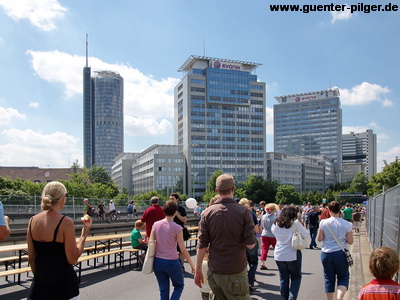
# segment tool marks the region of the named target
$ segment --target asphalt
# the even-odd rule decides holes
[[[159,299],[158,285],[154,274],[146,275],[135,269],[130,269],[126,262],[124,268],[108,269],[106,265],[95,269],[91,267],[84,266],[80,288],[80,299],[97,300],[141,299],[154,300]],[[302,300],[315,299],[326,299],[323,286],[323,272],[320,257],[320,250],[304,249],[303,254],[302,272],[303,276],[298,299]],[[346,300],[357,299],[358,292],[365,283],[369,282],[372,278],[368,271],[368,258],[371,251],[366,235],[365,226],[362,226],[360,234],[355,234],[354,244],[350,248],[355,264],[350,270],[351,277],[349,290],[345,297]],[[279,292],[279,273],[273,258],[273,250],[270,250],[267,260],[268,270],[257,270],[256,277],[255,291],[251,296],[252,300],[266,299],[271,300],[281,299]],[[0,278],[0,298],[5,300],[26,299],[32,279],[31,272],[28,277],[23,273],[21,285],[6,282],[4,278]],[[199,288],[194,283],[192,274],[185,272],[185,287],[181,299],[186,300],[201,299]],[[186,262],[186,270],[189,271],[190,267]],[[191,250],[193,261],[195,253]]]

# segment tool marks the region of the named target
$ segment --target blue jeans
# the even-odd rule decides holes
[[[344,286],[348,288],[349,282],[349,273],[347,260],[345,255],[343,251],[339,250],[334,252],[328,253],[321,252],[321,260],[323,265],[324,271],[325,293],[331,293],[335,292],[335,288],[336,278],[337,276],[337,286]]]
[[[153,268],[158,282],[160,294],[160,300],[176,300],[180,299],[184,286],[184,281],[182,267],[181,263],[179,259],[173,260],[168,260],[155,257],[154,260]],[[170,298],[169,296],[170,288],[170,283],[169,279],[171,279],[174,290]]]
[[[276,261],[280,274],[280,291],[281,295],[284,300],[292,299],[296,300],[299,292],[301,281],[302,275],[301,271],[302,261],[302,252],[299,250],[297,250],[297,260],[293,261]]]
[[[315,247],[317,247],[316,240],[315,240],[317,235],[318,229],[317,227],[311,227],[310,225],[309,230],[311,238],[310,248]]]

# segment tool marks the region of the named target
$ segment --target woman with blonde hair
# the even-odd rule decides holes
[[[34,277],[31,287],[28,299],[66,299],[79,299],[79,285],[77,276],[73,266],[77,261],[83,250],[86,237],[92,225],[92,218],[82,220],[83,224],[80,240],[76,241],[74,223],[72,219],[60,213],[66,203],[67,195],[67,191],[64,185],[56,181],[47,183],[43,190],[41,206],[43,211],[30,219],[27,233],[28,251],[29,261]]]

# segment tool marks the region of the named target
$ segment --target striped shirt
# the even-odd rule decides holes
[[[390,279],[381,280],[375,279],[369,283],[362,288],[358,296],[358,300],[400,300],[400,284]]]

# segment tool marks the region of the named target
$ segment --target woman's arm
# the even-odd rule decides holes
[[[83,225],[81,235],[77,243],[76,241],[74,224],[71,218],[66,217],[65,220],[64,238],[65,250],[68,262],[72,265],[75,264],[82,253],[84,248],[86,238],[89,231],[92,225],[92,219],[82,221]]]
[[[33,273],[34,275],[35,273],[35,258],[36,254],[31,236],[30,227],[31,227],[30,225],[32,221],[32,217],[29,222],[26,239],[27,239],[28,249],[28,258],[29,264]]]
[[[195,271],[195,267],[187,250],[185,246],[183,238],[183,234],[182,231],[180,231],[177,236],[177,241],[182,254],[183,254],[184,258],[187,260],[191,267],[193,274]]]
[[[324,233],[322,229],[320,228],[318,229],[317,238],[318,242],[322,242],[324,239]]]
[[[350,245],[352,245],[354,241],[353,237],[353,233],[354,232],[350,231],[346,233],[346,243]]]
[[[297,224],[299,228],[300,233],[306,240],[308,244],[311,242],[311,238],[309,233],[305,227],[304,227],[300,221]]]

